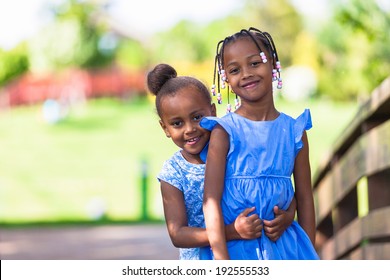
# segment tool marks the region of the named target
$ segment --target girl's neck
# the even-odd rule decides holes
[[[276,109],[273,103],[271,104],[243,104],[234,112],[241,116],[254,121],[269,121],[274,120],[279,116],[279,112]]]
[[[190,154],[183,150],[181,150],[181,153],[184,159],[188,162],[192,164],[204,164],[204,163],[200,157],[200,154],[194,155]]]

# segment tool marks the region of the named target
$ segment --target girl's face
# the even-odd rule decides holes
[[[272,95],[272,59],[264,46],[261,42],[258,42],[266,55],[268,61],[264,64],[261,59],[259,50],[251,38],[241,38],[236,41],[229,44],[225,47],[223,59],[227,80],[232,90],[240,97],[242,105],[249,102],[258,102],[273,96]]]
[[[203,94],[193,87],[187,87],[187,88],[180,90],[173,96],[167,96],[161,99],[161,103],[162,113],[160,123],[167,137],[170,137],[175,144],[182,149],[182,153],[185,159],[191,163],[203,163],[200,158],[200,153],[210,139],[210,131],[203,129],[199,124],[200,120],[205,116],[215,116],[216,114],[214,104],[210,104],[208,100],[205,99]]]

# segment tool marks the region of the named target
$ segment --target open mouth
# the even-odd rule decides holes
[[[186,140],[186,143],[190,145],[194,145],[195,144],[199,141],[200,137],[196,137]]]

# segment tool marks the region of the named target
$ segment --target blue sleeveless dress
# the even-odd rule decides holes
[[[312,127],[310,112],[307,108],[296,120],[282,112],[274,121],[253,121],[234,113],[230,113],[221,118],[213,117],[204,117],[199,125],[211,131],[216,124],[220,124],[230,136],[230,147],[227,157],[225,184],[221,205],[225,224],[231,224],[244,209],[252,206],[256,207],[256,212],[261,219],[270,220],[274,219],[273,207],[276,205],[283,210],[287,210],[294,196],[294,190],[291,178],[294,166],[295,159],[298,153],[303,146],[302,137],[304,131]],[[271,241],[264,232],[260,238],[252,240],[234,240],[227,243],[229,254],[231,259],[249,260],[254,259],[272,260],[319,259],[317,254],[307,234],[295,220],[291,225],[276,242]],[[206,157],[203,152],[202,157]]]

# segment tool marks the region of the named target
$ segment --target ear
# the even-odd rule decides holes
[[[215,103],[212,103],[211,106],[211,116],[217,117],[216,116],[216,108]]]
[[[163,130],[168,138],[170,138],[170,134],[166,126],[162,120],[159,120],[160,125]]]

